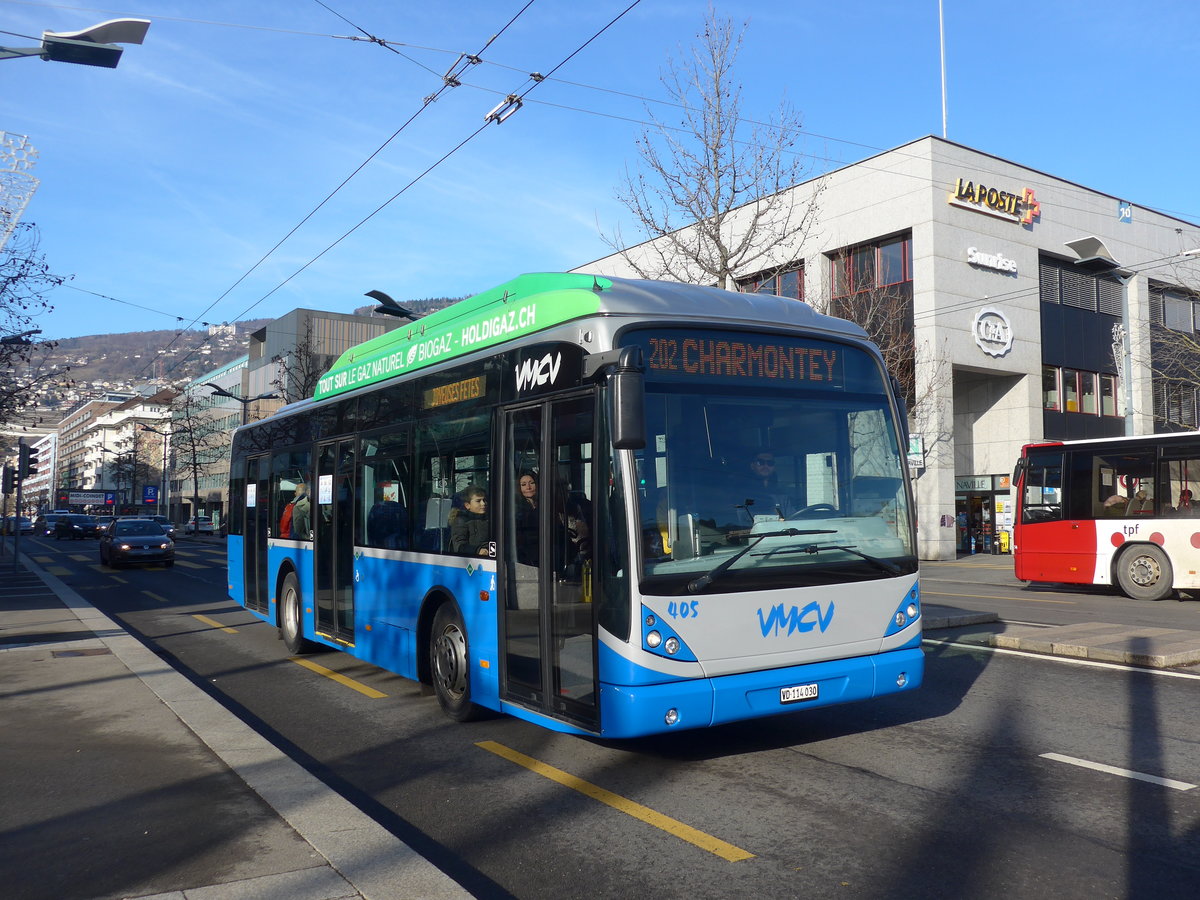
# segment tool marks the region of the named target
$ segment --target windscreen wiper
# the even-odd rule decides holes
[[[775,531],[750,534],[746,532],[741,533],[750,535],[751,539],[746,546],[732,556],[726,559],[708,572],[688,582],[687,589],[690,593],[695,593],[707,586],[729,569],[758,544],[762,540],[769,537],[791,537],[808,535],[837,533],[837,529],[803,529],[788,528]]]
[[[895,575],[902,574],[902,569],[894,564],[880,558],[862,552],[851,546],[830,544],[826,545],[812,544],[801,548],[797,548],[797,552],[813,554],[826,550],[840,550],[854,555],[877,566],[881,569]]]

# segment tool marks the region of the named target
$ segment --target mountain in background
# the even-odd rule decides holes
[[[101,398],[110,393],[152,392],[165,387],[180,388],[199,377],[231,362],[247,352],[249,335],[274,320],[265,318],[237,322],[230,326],[213,326],[206,330],[179,331],[171,329],[84,336],[59,340],[49,356],[48,364],[64,373],[38,390],[37,409],[29,411],[25,425],[51,426],[67,413],[89,400]],[[420,316],[452,304],[463,298],[429,298],[406,301],[403,305]],[[375,306],[369,305],[353,311],[360,315],[370,315]]]

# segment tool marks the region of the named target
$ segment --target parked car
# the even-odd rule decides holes
[[[34,534],[42,536],[49,536],[54,534],[55,524],[60,517],[65,514],[57,513],[47,513],[38,516],[34,522]]]
[[[32,534],[34,529],[32,520],[24,516],[17,517],[9,516],[5,518],[4,529],[4,534],[14,534],[19,530],[20,534]]]
[[[185,528],[185,532],[189,534],[214,534],[215,530],[213,525],[212,518],[208,516],[191,517],[188,522]]]
[[[113,568],[146,563],[160,563],[166,567],[174,566],[175,544],[164,532],[160,524],[150,519],[122,519],[115,520],[100,538],[99,549],[100,562]]]
[[[98,525],[94,516],[81,514],[67,514],[57,518],[54,527],[54,535],[57,541],[64,538],[73,539],[81,539],[99,537]]]

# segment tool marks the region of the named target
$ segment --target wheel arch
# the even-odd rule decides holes
[[[417,671],[419,683],[432,685],[432,676],[429,655],[424,649],[429,647],[433,623],[438,609],[445,603],[450,603],[458,610],[461,618],[462,610],[455,597],[449,589],[439,585],[430,589],[422,601],[417,624],[417,641],[416,646],[420,648],[417,654]]]
[[[299,581],[299,576],[292,560],[286,558],[281,564],[275,575],[274,584],[271,596],[271,606],[273,610],[273,622],[276,627],[280,627],[280,605],[279,600],[285,579],[291,574],[295,574]]]

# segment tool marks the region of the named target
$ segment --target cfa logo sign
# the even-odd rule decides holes
[[[996,358],[1006,355],[1011,349],[1013,341],[1013,331],[1007,318],[1001,311],[990,308],[982,308],[977,313],[974,319],[972,331],[976,343],[984,353]]]

